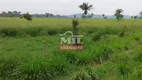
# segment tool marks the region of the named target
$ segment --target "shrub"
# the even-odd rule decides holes
[[[50,35],[54,35],[58,33],[58,29],[48,29],[40,27],[33,27],[35,28],[32,27],[30,28],[21,28],[17,29],[11,28],[4,28],[0,29],[0,35],[3,37],[7,37],[5,36],[12,37],[24,37],[29,36],[34,37],[39,36]]]
[[[38,34],[44,29],[40,27],[38,28],[28,28],[23,30],[23,33],[25,33],[33,37],[40,35]]]
[[[103,34],[96,33],[98,34],[93,35],[92,41],[94,41],[95,42],[100,40],[102,35]]]
[[[81,70],[77,72],[74,77],[74,80],[91,80],[91,77],[85,70]]]
[[[61,52],[56,54],[63,55],[65,57],[68,62],[72,64],[76,64],[77,60],[77,54],[74,52],[64,51],[66,52]]]
[[[1,59],[0,62],[0,76],[4,78],[8,78],[12,77],[13,72],[14,74],[14,70],[16,70],[19,65],[19,62],[13,59],[9,59],[5,58],[7,59]]]
[[[91,34],[97,31],[99,29],[97,28],[88,28],[87,30],[88,34]],[[86,29],[85,28],[85,30],[86,30]]]
[[[129,45],[125,45],[124,48],[125,50],[129,50],[130,48],[130,46]]]
[[[125,35],[125,31],[121,31],[119,35],[119,37],[123,37]]]
[[[74,28],[79,25],[79,21],[77,19],[73,19],[72,22],[72,24]]]
[[[18,79],[31,80],[52,80],[54,77],[55,76],[67,73],[68,67],[67,61],[62,57],[60,56],[56,56],[44,57],[40,56],[38,57],[34,57],[27,62],[22,64],[19,68],[17,74],[14,75],[18,77]]]
[[[108,60],[114,51],[114,49],[110,47],[104,46],[103,48],[104,54],[103,58],[104,60]]]
[[[114,35],[119,33],[121,31],[119,29],[113,28],[108,28],[104,29],[104,31],[105,34],[110,34]]]
[[[103,45],[103,46],[98,47],[100,46],[95,47],[95,51],[94,51],[90,54],[93,54],[90,56],[94,57],[92,59],[98,64],[100,64],[104,61],[108,60],[114,51],[113,48],[112,48],[108,46]]]
[[[32,21],[32,15],[31,15],[28,13],[24,14],[23,15],[23,16],[26,20],[31,21]]]
[[[134,38],[136,41],[140,41],[140,37],[136,37]]]
[[[140,66],[134,68],[133,70],[133,74],[132,72],[128,77],[128,80],[142,80],[142,68],[141,70],[142,65],[138,65]]]
[[[0,34],[4,34],[5,36],[12,37],[16,37],[18,34],[19,33],[17,29],[7,28],[3,28],[1,29],[0,30]]]
[[[55,29],[49,29],[48,32],[49,35],[54,35],[58,33],[59,32]]]
[[[76,35],[79,34],[78,31],[77,26],[79,25],[79,21],[77,19],[73,19],[72,22],[73,29],[73,33]]]
[[[126,30],[127,32],[127,27],[125,26],[122,30],[119,35],[119,37],[124,37],[125,35]]]
[[[88,53],[79,53],[77,56],[77,60],[76,64],[79,65],[84,65],[91,64],[93,61],[92,55]]]
[[[0,37],[6,37],[6,36],[3,32],[1,35],[0,33]]]
[[[135,55],[135,60],[141,62],[142,62],[142,52],[137,52]]]
[[[75,77],[74,75],[73,80],[99,80],[99,78],[97,74],[96,75],[95,70],[89,67],[85,68],[87,69],[83,69],[81,70],[76,72]]]
[[[21,37],[30,36],[34,37],[40,35],[40,32],[44,30],[44,29],[40,27],[38,28],[26,28],[20,29],[8,28],[4,28],[0,29],[0,33],[1,35],[4,34],[5,36],[12,37]]]
[[[82,52],[84,53],[80,52],[76,53],[77,52],[70,52],[66,51],[64,52],[60,52],[57,54],[62,55],[63,55],[69,63],[77,65],[85,65],[89,64],[93,62],[92,55],[88,53]]]
[[[92,68],[87,67],[89,68],[86,69],[88,74],[90,75],[92,79],[90,80],[99,80],[99,76],[97,75],[95,70]]]
[[[131,70],[131,67],[128,65],[124,63],[122,64],[120,64],[118,68],[120,72],[123,76],[128,76]]]
[[[127,55],[120,55],[115,58],[117,60],[118,68],[118,69],[123,76],[127,76],[131,73],[132,69],[132,63],[130,59]]]

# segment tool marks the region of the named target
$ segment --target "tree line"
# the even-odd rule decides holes
[[[87,15],[89,10],[93,9],[93,5],[89,4],[90,3],[83,2],[83,4],[79,5],[79,8],[83,10],[84,11],[82,15],[82,19],[83,18],[89,17]],[[115,12],[114,16],[115,16],[118,21],[122,20],[124,16],[123,14],[124,10],[122,9],[117,9]],[[131,18],[138,19],[136,18],[142,19],[142,11],[139,13],[140,17],[138,16],[131,16]],[[107,18],[104,13],[103,15],[102,13],[103,18]],[[93,14],[92,13],[92,15],[93,15]]]
[[[23,13],[19,11],[7,11],[9,12],[4,11],[0,13],[0,17],[21,17],[21,19],[24,15],[25,14],[29,13],[28,14],[30,13],[29,12],[25,13]],[[61,17],[67,17],[65,15],[61,15],[57,14],[57,15],[50,13],[46,13],[44,14],[29,14],[32,15],[32,17],[42,18],[40,17],[44,18],[43,17],[45,18],[52,17],[60,18]]]
[[[32,15],[27,12],[28,13],[23,14],[19,11],[11,11],[5,12],[4,10],[1,14],[0,12],[0,17],[18,17],[27,19],[29,21],[33,20],[32,19],[32,17],[36,17],[39,18],[43,17],[50,18],[48,17],[62,18],[60,17],[64,18],[67,18],[67,16],[63,15],[58,15],[60,14],[55,15],[50,13],[40,14],[32,14]],[[84,11],[82,15],[82,18],[93,18],[94,14],[92,13],[91,15],[87,15],[89,10],[93,9],[93,5],[88,4],[90,3],[83,2],[83,4],[79,5],[79,8],[83,10]],[[122,20],[124,16],[123,14],[124,10],[122,9],[117,9],[115,12],[114,16],[115,16],[118,21]],[[138,16],[131,16],[131,18],[137,19],[138,18],[142,19],[142,11],[139,13],[140,17]],[[108,17],[104,15],[106,14],[102,14],[102,16],[104,19]],[[74,18],[76,18],[76,15],[74,15]]]
[[[3,17],[21,17],[22,15],[23,14],[19,11],[10,11],[6,12],[4,11],[0,13],[0,16]]]

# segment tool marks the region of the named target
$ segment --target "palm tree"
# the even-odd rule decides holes
[[[140,18],[142,18],[142,11],[138,14],[140,14]]]
[[[85,3],[85,2],[79,6],[84,12],[83,15],[87,15],[89,10],[91,10],[93,7],[93,5],[89,5],[89,3]]]
[[[123,9],[117,9],[114,15],[115,15],[117,20],[119,21],[123,18],[122,11],[123,13]]]

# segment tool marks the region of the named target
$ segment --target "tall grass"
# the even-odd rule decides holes
[[[129,54],[134,48],[140,48],[134,45],[141,46],[140,41],[141,43],[141,32],[140,28],[135,28],[135,33],[128,29],[124,30],[123,26],[127,23],[131,28],[131,20],[126,20],[126,22],[117,22],[113,20],[91,20],[89,19],[86,23],[82,23],[78,26],[79,30],[79,34],[84,35],[84,44],[85,48],[84,51],[58,51],[60,40],[59,34],[67,31],[71,31],[72,29],[71,23],[71,19],[56,20],[57,19],[47,19],[47,25],[46,20],[38,19],[39,20],[33,19],[33,23],[21,22],[24,20],[17,21],[20,23],[20,25],[17,23],[13,23],[13,26],[21,25],[24,23],[27,25],[23,25],[25,27],[0,27],[0,79],[13,80],[51,80],[58,76],[64,76],[68,75],[70,77],[73,71],[73,80],[100,80],[103,75],[110,71],[114,69],[118,70],[121,76],[126,77],[126,79],[130,79],[139,80],[141,79],[141,62],[142,60],[141,49],[137,53],[137,50],[132,52],[135,54]],[[47,40],[47,55],[43,57],[44,51],[44,44]],[[137,20],[136,25],[140,26],[141,20]],[[108,61],[112,62],[114,66],[112,64],[104,65]],[[16,56],[19,55],[18,58],[11,58],[12,56]],[[7,58],[2,58],[5,56],[10,56]],[[109,61],[110,58],[114,60]],[[96,69],[93,68],[97,65]],[[113,55],[117,55],[114,58]],[[87,68],[86,66],[92,66]],[[5,20],[8,21],[9,19]]]

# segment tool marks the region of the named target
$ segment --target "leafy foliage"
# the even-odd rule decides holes
[[[91,10],[93,7],[93,5],[89,5],[89,3],[85,3],[85,2],[79,6],[84,12],[83,15],[87,15],[89,10]]]
[[[28,13],[27,13],[23,15],[24,18],[29,21],[32,21],[32,15],[31,15]]]
[[[123,17],[122,12],[124,11],[121,9],[117,9],[114,15],[115,15],[117,20],[120,21]]]
[[[79,25],[79,21],[77,19],[73,19],[72,22],[73,30],[74,34],[78,35],[76,34],[78,34],[78,30],[77,26]]]

